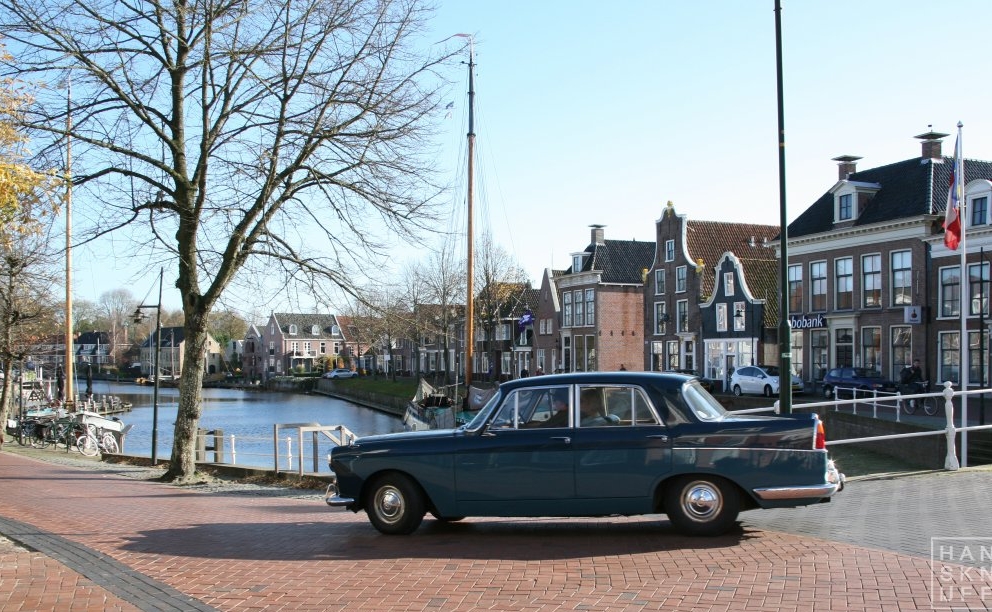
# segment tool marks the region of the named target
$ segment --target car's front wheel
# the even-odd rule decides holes
[[[415,482],[407,476],[399,473],[382,475],[374,481],[368,491],[365,506],[370,522],[379,531],[388,535],[403,535],[410,534],[418,528],[427,512],[423,494]]]
[[[678,479],[669,491],[665,501],[665,511],[671,522],[678,530],[691,535],[713,536],[723,534],[732,527],[736,520],[740,509],[740,501],[738,492],[733,485],[721,478],[708,475],[704,476],[689,476]]]
[[[733,390],[734,395],[737,396],[741,396],[742,394],[742,390],[740,386],[741,385],[734,385]]]
[[[773,393],[773,389],[770,385],[766,385],[763,390],[764,392],[764,396],[767,397],[771,397]]]
[[[824,397],[828,399],[832,398],[833,394],[833,389],[829,386],[824,386],[823,389],[823,393]]]

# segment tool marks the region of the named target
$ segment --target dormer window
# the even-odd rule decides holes
[[[583,260],[582,255],[573,255],[572,272],[575,273],[582,271],[582,266]]]
[[[296,325],[294,324],[290,324],[289,327],[289,334],[291,335],[295,335],[298,333],[298,329]]]
[[[842,180],[836,184],[832,191],[834,198],[834,223],[847,223],[857,220],[871,200],[881,187],[879,183],[872,183],[846,180]]]
[[[311,335],[315,336],[320,334],[319,333],[319,326],[315,325],[311,325]]]
[[[853,219],[853,194],[845,194],[838,197],[837,210],[837,221],[848,221]]]

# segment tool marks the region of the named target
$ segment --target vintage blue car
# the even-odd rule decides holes
[[[843,478],[827,455],[823,426],[816,414],[795,414],[785,417],[728,414],[694,377],[677,374],[622,372],[596,372],[531,377],[505,382],[471,422],[459,428],[369,436],[331,450],[330,466],[337,480],[327,488],[326,504],[366,512],[374,527],[385,534],[408,534],[417,529],[428,511],[439,521],[456,521],[468,516],[511,517],[635,515],[665,513],[676,527],[688,534],[717,535],[734,526],[740,510],[807,505],[827,501],[843,486]]]

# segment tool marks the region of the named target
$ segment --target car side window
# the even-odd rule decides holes
[[[539,387],[517,390],[508,395],[490,424],[491,428],[507,429],[541,427],[568,427],[568,387],[558,387]]]
[[[658,419],[643,391],[637,387],[612,387],[605,389],[607,419],[614,420],[613,424],[626,426],[643,425],[653,425],[658,424]]]

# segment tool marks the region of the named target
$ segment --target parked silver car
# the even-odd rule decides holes
[[[778,366],[763,366],[743,366],[736,369],[731,376],[730,387],[733,393],[738,396],[745,394],[757,394],[770,397],[779,393],[780,383],[779,370]],[[791,380],[793,393],[801,393],[805,387],[799,377],[792,375]]]

